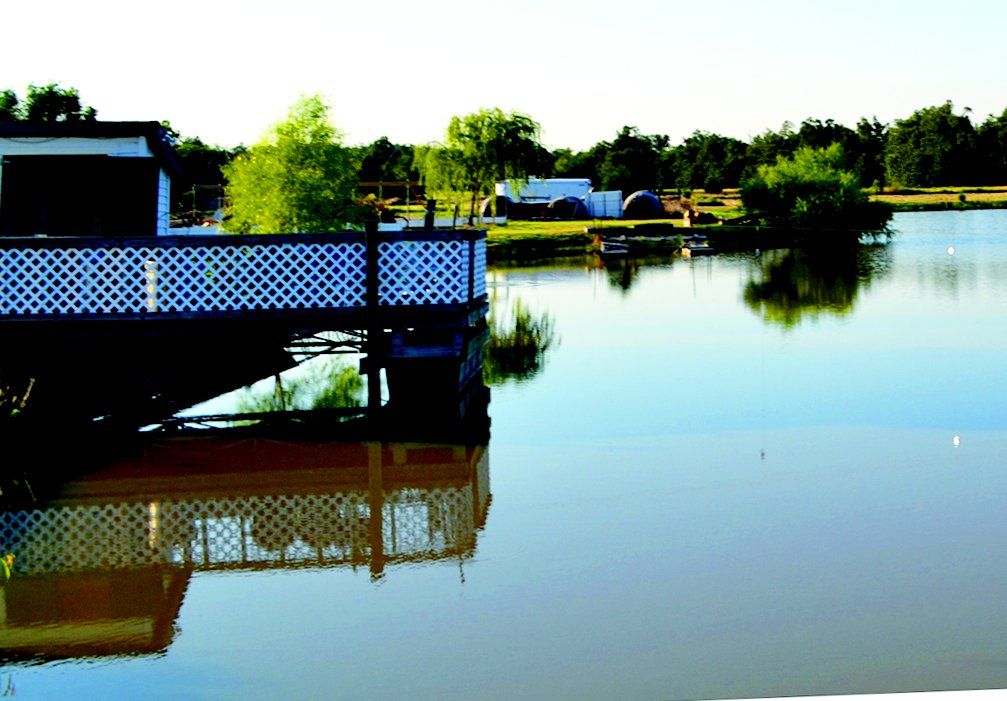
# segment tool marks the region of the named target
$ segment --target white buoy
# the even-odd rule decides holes
[[[955,249],[954,246],[948,246],[947,251],[948,255],[952,255],[952,257],[955,253]]]
[[[955,448],[958,448],[960,445],[960,439],[959,435],[955,434],[952,441]]]

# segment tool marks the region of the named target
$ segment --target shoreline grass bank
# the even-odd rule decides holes
[[[491,260],[565,256],[597,252],[597,235],[664,236],[671,234],[686,234],[693,229],[682,227],[682,219],[668,219],[647,220],[525,221],[512,221],[505,225],[487,227],[488,254]],[[1007,209],[1007,186],[987,187],[963,187],[893,190],[871,195],[871,199],[889,203],[895,212],[956,211]],[[693,227],[711,238],[711,245],[726,250],[742,250],[756,247],[759,241],[764,248],[795,239],[795,232],[785,232],[765,227],[712,224]],[[692,193],[698,209],[720,216],[737,214],[739,203],[733,190],[718,194]],[[715,205],[706,204],[715,197]],[[796,232],[799,239],[802,232]]]

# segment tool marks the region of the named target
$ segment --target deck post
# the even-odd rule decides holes
[[[380,348],[381,326],[379,316],[379,260],[378,245],[379,241],[378,220],[375,216],[365,220],[366,267],[365,298],[367,321],[367,385],[368,389],[367,402],[368,410],[373,413],[380,409],[381,399],[381,388],[380,373],[381,369]]]
[[[383,577],[384,563],[383,517],[384,499],[383,474],[383,446],[378,443],[368,443],[368,485],[369,535],[370,557],[369,562],[371,579],[375,581]]]
[[[467,280],[468,290],[467,299],[470,305],[474,298],[475,268],[475,258],[476,238],[470,238],[468,242],[468,275]]]

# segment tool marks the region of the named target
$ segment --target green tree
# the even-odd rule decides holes
[[[1007,108],[1000,116],[991,115],[978,129],[977,137],[979,153],[982,154],[984,179],[987,183],[1000,184],[1007,182]]]
[[[175,142],[175,152],[183,174],[182,181],[177,188],[173,186],[173,210],[205,210],[214,207],[217,199],[223,192],[225,183],[223,169],[243,149],[228,149],[204,143],[199,137],[181,137]]]
[[[422,146],[417,149],[415,161],[428,188],[434,190],[446,190],[456,193],[466,192],[470,194],[469,223],[473,224],[477,197],[492,194],[495,182],[508,179],[523,181],[546,163],[548,153],[540,142],[540,125],[530,117],[517,112],[506,113],[496,107],[464,116],[452,118],[446,131],[443,145]]]
[[[775,164],[779,158],[789,158],[798,147],[797,135],[791,122],[785,121],[778,132],[768,130],[754,137],[748,147],[749,172],[745,173],[745,178],[752,177],[755,173],[758,166]]]
[[[796,134],[796,147],[826,148],[836,142],[841,146],[844,156],[840,167],[855,173],[863,186],[871,185],[876,182],[880,185],[885,183],[884,149],[887,138],[887,125],[879,122],[875,116],[872,120],[860,119],[855,130],[838,123],[831,119],[822,120],[809,118],[804,121]]]
[[[13,89],[0,90],[0,121],[67,122],[95,121],[97,113],[95,109],[84,105],[76,88],[63,88],[54,82],[43,86],[29,85],[25,100],[21,101]]]
[[[707,132],[696,131],[679,145],[670,151],[668,167],[675,186],[684,189],[702,188],[708,192],[719,192],[724,187],[736,187],[740,185],[742,175],[747,165],[747,144],[736,139]]]
[[[859,140],[855,131],[830,119],[822,120],[815,118],[807,118],[801,124],[796,134],[796,147],[826,148],[835,143],[840,144],[845,160],[844,165],[851,170],[859,148]]]
[[[372,143],[359,149],[358,156],[360,161],[359,180],[364,182],[383,181],[412,181],[419,179],[419,173],[413,163],[414,146],[410,145],[392,143],[387,137],[383,136]]]
[[[889,180],[908,186],[929,186],[973,183],[981,179],[976,166],[977,159],[975,130],[968,116],[954,114],[952,103],[948,100],[943,105],[919,109],[906,119],[898,120],[889,133],[886,151],[886,163]]]
[[[554,177],[563,178],[590,178],[594,185],[600,185],[598,173],[600,164],[604,157],[603,150],[596,147],[586,151],[576,152],[569,149],[558,149],[553,152],[554,162],[552,173]]]
[[[662,156],[670,141],[666,135],[642,135],[636,126],[624,126],[612,142],[602,143],[595,147],[604,154],[598,166],[598,179],[603,190],[621,190],[624,195],[640,190],[652,190],[659,191],[662,186]]]
[[[882,188],[887,182],[887,174],[885,164],[885,152],[888,136],[888,125],[879,121],[875,116],[871,120],[862,117],[858,122],[856,131],[859,144],[859,149],[855,165],[855,171],[863,186],[876,184]]]
[[[890,207],[881,203],[870,202],[855,174],[841,167],[846,159],[839,144],[833,144],[827,148],[819,149],[808,147],[799,148],[791,158],[780,157],[774,166],[760,166],[755,176],[746,182],[742,189],[742,200],[748,211],[761,217],[766,224],[780,227],[876,230],[883,228],[891,216]]]
[[[77,88],[63,88],[54,82],[44,86],[29,85],[26,98],[21,111],[24,121],[40,122],[66,122],[95,121],[97,113],[94,108],[82,105]]]
[[[8,122],[20,120],[20,106],[18,98],[15,92],[9,89],[0,91],[0,122]]]
[[[286,119],[274,125],[266,136],[222,168],[228,182],[227,191],[231,203],[227,230],[239,233],[327,232],[342,230],[346,224],[359,218],[359,209],[356,204],[357,168],[348,149],[342,143],[342,134],[331,124],[328,106],[319,95],[301,98],[291,109]]]

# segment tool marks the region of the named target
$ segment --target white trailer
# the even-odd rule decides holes
[[[622,191],[608,191],[594,192],[589,178],[531,178],[527,181],[519,184],[513,181],[496,182],[495,189],[496,198],[504,198],[512,204],[535,205],[543,206],[554,201],[573,198],[583,201],[590,218],[621,218],[623,211]]]
[[[550,202],[558,198],[571,197],[581,199],[591,191],[591,180],[586,178],[554,178],[550,179],[532,178],[518,186],[514,181],[505,181],[496,183],[495,190],[495,195],[505,197],[511,202]]]

